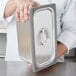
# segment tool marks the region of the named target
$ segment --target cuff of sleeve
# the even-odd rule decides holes
[[[40,5],[44,5],[49,4],[51,3],[47,0],[33,0],[39,3]]]
[[[76,43],[76,38],[74,34],[68,31],[69,32],[64,31],[58,38],[57,40],[65,45],[68,49],[66,54],[68,54],[70,49],[74,48],[74,47]]]
[[[5,18],[6,23],[7,22],[11,22],[13,18],[14,16],[15,18],[15,14],[12,15],[7,18]]]

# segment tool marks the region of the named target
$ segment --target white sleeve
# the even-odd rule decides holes
[[[50,4],[49,0],[33,0],[39,3],[41,5],[43,5]]]
[[[0,23],[5,21],[10,22],[13,16],[13,15],[5,19],[4,18],[4,13],[5,7],[8,1],[9,0],[0,0]]]
[[[75,47],[76,43],[76,3],[75,5],[76,1],[75,3],[74,0],[73,0],[69,7],[69,8],[66,13],[63,17],[63,22],[62,31],[63,31],[59,37],[58,36],[58,41],[62,42],[68,49],[69,50]]]
[[[9,0],[0,0],[0,21],[4,20],[3,14],[4,16],[4,10],[6,5],[8,1]]]

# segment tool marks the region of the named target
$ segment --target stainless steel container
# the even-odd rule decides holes
[[[56,36],[56,11],[55,4],[48,4],[50,5],[45,5],[33,8],[30,11],[30,16],[28,21],[23,23],[21,22],[17,22],[17,28],[18,42],[18,46],[20,58],[29,62],[32,64],[32,68],[34,72],[39,71],[45,68],[54,64],[56,60],[56,47],[57,43]]]

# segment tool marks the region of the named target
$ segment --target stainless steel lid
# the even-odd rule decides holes
[[[17,29],[18,41],[18,45],[20,58],[30,62],[32,65],[33,71],[39,71],[49,66],[54,64],[56,59],[56,52],[57,46],[56,27],[56,11],[55,4],[48,4],[50,5],[45,5],[33,8],[30,11],[30,16],[28,21],[23,23],[21,22],[17,22]]]

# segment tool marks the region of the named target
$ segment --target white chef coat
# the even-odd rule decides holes
[[[75,47],[76,43],[76,1],[74,0],[34,0],[36,1],[42,5],[54,3],[56,4],[57,16],[57,38],[58,36],[57,40],[63,43],[68,49],[68,51],[71,49]],[[4,10],[6,4],[8,0],[0,0],[0,22],[6,21],[7,24],[8,22],[9,30],[7,28],[7,32],[9,32],[6,34],[10,34],[10,37],[7,37],[7,43],[11,46],[10,47],[7,45],[6,60],[20,60],[18,50],[16,50],[17,48],[16,49],[17,43],[15,45],[14,42],[17,41],[17,36],[16,38],[14,34],[16,31],[16,21],[14,15],[13,15],[10,17],[6,19],[3,18]],[[62,56],[60,59],[63,60]],[[12,39],[13,41],[13,43],[12,43],[11,42]],[[11,45],[10,44],[10,43],[13,44]],[[12,27],[13,25],[13,29]],[[13,30],[14,28],[14,32]],[[12,47],[13,46],[13,49]]]

